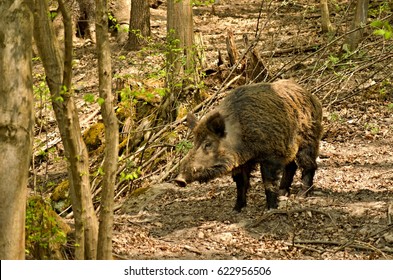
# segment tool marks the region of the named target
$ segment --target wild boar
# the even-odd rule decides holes
[[[302,196],[312,189],[314,175],[317,168],[316,159],[318,155],[320,141],[322,133],[322,106],[318,99],[292,80],[281,80],[271,83],[261,83],[242,86],[230,92],[222,101],[217,108],[210,112],[198,122],[195,116],[189,112],[187,119],[187,123],[194,136],[194,146],[180,164],[180,171],[175,181],[181,186],[194,181],[205,182],[231,172],[237,187],[237,198],[234,210],[240,212],[242,208],[246,206],[246,195],[250,185],[250,174],[256,164],[260,164],[260,168],[265,191],[268,209],[277,208],[277,196],[288,194],[296,171],[299,165],[302,171]]]

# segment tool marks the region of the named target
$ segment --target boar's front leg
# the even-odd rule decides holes
[[[298,167],[295,161],[293,161],[291,162],[285,166],[281,180],[280,184],[279,193],[281,195],[289,195],[290,193],[290,188],[292,184],[294,176]]]
[[[302,171],[302,175],[301,177],[302,183],[302,187],[298,194],[301,196],[305,196],[312,192],[314,175],[317,168],[317,164],[316,160],[318,151],[318,146],[311,144],[307,146],[300,149],[297,155],[297,162]]]
[[[250,174],[252,169],[252,165],[248,163],[245,164],[240,166],[232,170],[232,177],[233,179],[236,184],[237,190],[237,198],[236,203],[234,209],[235,211],[240,212],[242,208],[246,206],[246,198],[247,190],[249,189],[250,185]]]
[[[267,208],[270,209],[274,209],[278,207],[278,206],[279,176],[282,171],[284,167],[283,165],[278,163],[279,162],[264,162],[262,163],[261,164],[261,170],[263,182],[265,190],[267,204]]]

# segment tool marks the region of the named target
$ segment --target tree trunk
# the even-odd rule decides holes
[[[77,18],[77,26],[80,33],[82,33],[78,35],[83,38],[89,39],[95,42],[96,38],[95,29],[95,0],[77,0],[79,7],[79,12]],[[65,0],[68,1],[70,0]]]
[[[150,11],[149,2],[145,0],[132,0],[131,5],[130,18],[129,46],[130,50],[139,50],[146,42],[147,37],[151,37],[150,20]]]
[[[75,221],[75,255],[76,259],[96,259],[98,224],[91,198],[89,175],[89,166],[87,150],[84,142],[82,138],[78,116],[71,90],[72,36],[70,17],[66,14],[62,14],[65,21],[65,65],[63,61],[57,39],[56,39],[53,26],[48,15],[49,12],[47,0],[36,0],[32,8],[34,12],[34,37],[45,69],[48,85],[52,99],[52,103],[59,128],[65,151],[65,155],[68,161],[70,187],[70,191]],[[61,5],[64,2],[59,0],[59,4]],[[63,7],[63,13],[66,9]]]
[[[28,6],[30,1],[19,1],[9,0],[0,2],[0,126],[0,247],[0,259],[25,259],[25,216],[28,173],[32,148],[33,130],[34,123],[31,55],[32,33],[32,15]]]
[[[190,0],[167,0],[167,43],[168,47],[167,64],[167,84],[168,92],[164,97],[160,109],[159,118],[165,123],[175,120],[177,116],[177,103],[182,89],[185,85],[183,84],[189,80],[195,80],[195,76],[194,65],[195,65],[193,47],[194,38],[193,31],[193,27],[192,8]]]
[[[112,85],[111,66],[111,56],[108,33],[108,21],[107,0],[96,0],[96,10],[97,8],[96,21],[97,49],[98,57],[99,87],[100,96],[103,100],[101,107],[102,115],[105,128],[105,147],[104,174],[101,198],[100,219],[97,255],[97,259],[112,259],[112,236],[113,220],[114,198],[114,189],[116,177],[119,139],[119,133],[118,124],[113,105]]]
[[[330,20],[329,10],[327,0],[320,0],[321,18],[321,24],[322,32],[325,33],[331,32],[334,31],[334,28]]]
[[[388,205],[388,223],[389,225],[393,224],[393,199]]]
[[[360,29],[356,31],[349,34],[347,40],[347,44],[349,48],[351,51],[355,50],[361,41],[363,37],[363,30],[364,30],[363,26],[367,23],[367,19],[369,0],[357,0],[357,3],[355,11],[355,16],[352,25],[352,30],[359,28],[361,28]]]
[[[168,0],[167,15],[167,35],[171,45],[169,52],[168,60],[169,64],[173,64],[173,69],[176,73],[175,75],[183,74],[183,70],[186,71],[191,70],[194,65],[193,46],[194,42],[193,23],[191,0]],[[182,64],[182,57],[185,56],[186,62]],[[182,49],[183,53],[180,53],[175,49]]]

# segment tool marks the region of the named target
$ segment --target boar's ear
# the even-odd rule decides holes
[[[208,117],[207,121],[206,119],[206,124],[207,128],[218,136],[220,137],[224,137],[225,135],[225,121],[221,114],[218,112],[217,112]]]
[[[192,130],[193,130],[197,123],[197,119],[193,113],[189,112],[187,115],[187,126]]]

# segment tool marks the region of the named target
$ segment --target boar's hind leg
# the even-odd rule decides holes
[[[280,184],[279,193],[281,195],[289,195],[290,193],[290,188],[293,181],[294,176],[298,167],[294,160],[285,166],[285,167]]]
[[[250,174],[252,169],[252,165],[247,163],[243,165],[236,168],[232,170],[232,177],[235,183],[236,183],[237,191],[237,198],[236,203],[234,209],[235,211],[240,212],[242,208],[246,206],[246,198],[247,190],[249,189],[250,185]]]
[[[278,187],[279,175],[282,170],[283,170],[283,166],[281,164],[269,162],[263,162],[261,165],[261,170],[263,182],[265,189],[266,198],[267,204],[267,208],[269,209],[273,209],[277,208],[278,204],[277,200],[278,196]]]
[[[308,148],[300,150],[298,153],[297,158],[297,162],[298,166],[302,169],[302,187],[298,194],[298,195],[305,196],[308,194],[312,191],[314,175],[317,168],[316,157],[317,159],[317,149],[316,149],[312,147],[308,147]]]

